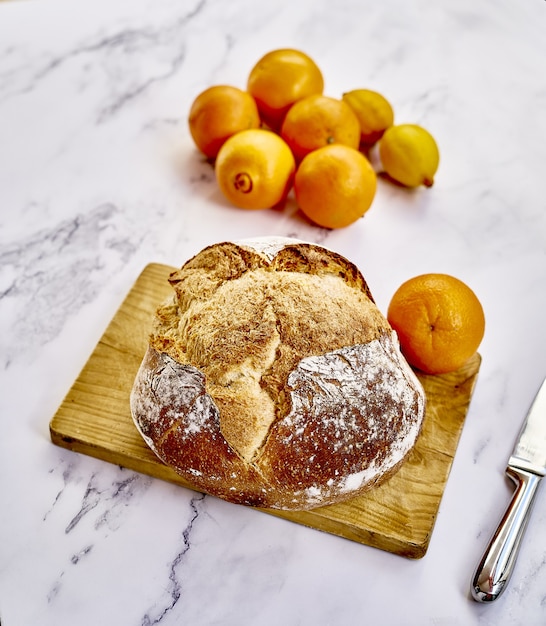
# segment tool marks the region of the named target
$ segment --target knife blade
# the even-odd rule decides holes
[[[542,477],[546,475],[546,378],[540,387],[524,421],[512,453],[509,458],[506,473],[516,486],[511,500],[478,565],[471,584],[471,594],[474,600],[484,603],[496,600],[504,591],[513,572],[521,543]]]

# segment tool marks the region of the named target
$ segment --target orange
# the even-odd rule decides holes
[[[282,124],[281,135],[291,148],[298,162],[310,152],[318,148],[335,143],[343,144],[358,150],[360,142],[361,128],[357,117],[348,104],[341,100],[318,94],[310,96],[296,102],[288,111]]]
[[[281,137],[271,131],[263,129],[252,129],[238,133],[227,140],[219,151],[215,165],[216,178],[223,194],[235,206],[246,209],[258,209],[271,208],[285,199],[292,186],[295,169],[295,161],[290,149]]]
[[[210,159],[214,159],[223,143],[231,136],[243,130],[259,127],[261,122],[256,102],[250,94],[235,87],[224,85],[218,85],[209,88],[199,94],[194,101],[190,109],[188,122],[191,135],[198,149]]]
[[[303,159],[296,172],[294,187],[298,206],[309,219],[325,228],[340,228],[350,225],[364,215],[371,205],[375,194],[377,184],[376,175],[370,163],[358,150],[342,144],[332,144],[312,151]]]
[[[256,100],[262,120],[272,129],[278,132],[286,113],[293,103],[309,95],[323,93],[324,79],[321,71],[313,59],[303,52],[293,49],[278,49],[268,53],[259,60],[250,72],[247,83],[247,90]]]
[[[440,374],[453,371],[464,365],[477,351],[485,332],[485,320],[483,308],[475,293],[461,280],[446,274],[429,273],[414,277],[403,283],[394,294],[388,308],[387,318],[399,337],[402,352],[410,364],[429,374]]]

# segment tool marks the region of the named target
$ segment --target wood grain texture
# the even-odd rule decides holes
[[[423,430],[414,449],[398,473],[380,487],[347,502],[308,511],[286,511],[260,510],[291,521],[410,558],[422,558],[427,551],[439,507],[462,430],[480,365],[480,357],[477,353],[462,369],[446,375],[432,376],[417,373],[427,394],[427,409]],[[50,423],[51,440],[57,445],[192,489],[191,485],[160,461],[141,438],[132,421],[129,405],[129,395],[138,369],[146,349],[151,321],[157,307],[172,291],[167,278],[173,267],[151,263],[144,270],[120,307]]]

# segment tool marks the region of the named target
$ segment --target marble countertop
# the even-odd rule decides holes
[[[523,417],[546,372],[545,294],[546,290],[546,72],[546,3],[476,0],[449,3],[430,0],[328,1],[113,0],[83,3],[32,0],[0,3],[0,325],[0,619],[2,626],[233,624],[358,624],[441,626],[546,624],[546,493],[540,491],[510,586],[497,602],[480,606],[468,596],[474,568],[510,497],[511,487],[503,472]],[[150,261],[178,265],[207,245],[222,240],[275,234],[324,243],[360,265],[383,312],[399,283],[422,272],[447,272],[467,282],[482,300],[487,320],[481,370],[427,554],[420,560],[410,560],[169,484],[53,445],[47,425],[135,279]],[[295,47],[310,53],[324,72],[328,96],[361,86],[379,90],[393,102],[397,121],[421,123],[437,137],[442,157],[434,188],[408,191],[380,180],[375,202],[365,218],[345,229],[330,232],[307,223],[291,203],[282,211],[247,212],[228,206],[219,194],[211,167],[199,157],[190,139],[186,119],[192,99],[204,88],[221,82],[244,87],[249,70],[261,54],[278,47]]]

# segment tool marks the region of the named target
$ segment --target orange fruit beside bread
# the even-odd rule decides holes
[[[296,199],[299,207],[307,217],[320,226],[327,228],[338,228],[348,226],[360,218],[370,207],[375,195],[377,183],[376,175],[369,161],[356,149],[340,144],[332,144],[311,152],[303,159],[296,172],[294,184]]]
[[[439,374],[451,372],[463,366],[477,351],[485,333],[485,320],[483,308],[475,293],[461,280],[446,274],[431,273],[414,277],[403,283],[394,294],[388,308],[387,319],[398,335],[402,352],[411,365],[429,374]]]
[[[288,110],[281,128],[281,135],[292,150],[297,161],[301,161],[308,153],[318,148],[335,143],[340,143],[358,149],[360,142],[361,130],[358,118],[348,104],[341,100],[318,94],[310,96],[298,101]]]
[[[263,56],[250,71],[247,83],[247,90],[256,100],[262,121],[278,133],[287,110],[297,101],[312,94],[322,94],[324,86],[324,82],[321,70],[313,60],[306,54],[296,49],[278,49],[270,52]]]
[[[228,139],[219,151],[215,165],[216,178],[223,194],[235,206],[246,209],[260,209],[271,208],[285,199],[292,186],[295,169],[295,161],[290,149],[280,137],[271,131],[263,129],[252,129],[237,133]]]
[[[243,130],[259,127],[261,122],[256,102],[250,94],[235,87],[224,85],[218,85],[209,88],[199,94],[195,99],[190,109],[188,122],[191,135],[198,149],[210,159],[214,159],[223,143],[231,136]]]

